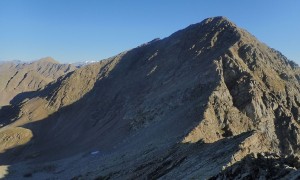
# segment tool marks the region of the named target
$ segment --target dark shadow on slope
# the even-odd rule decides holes
[[[201,174],[201,169],[198,167],[205,169],[206,164],[214,164],[214,171],[219,172],[225,164],[231,161],[232,156],[239,150],[239,145],[247,138],[253,133],[248,132],[229,138],[225,138],[220,140],[213,143],[207,144],[200,142],[192,144],[177,144],[164,153],[159,155],[155,156],[152,161],[138,165],[133,174],[135,175],[130,178],[137,179],[157,179],[162,177],[165,179],[172,179],[175,177],[181,179],[186,177],[182,176],[182,177],[176,175],[176,172],[182,172],[188,169],[190,172],[186,172],[187,175],[191,172],[196,174]],[[208,174],[213,174],[215,172],[210,172],[209,167],[207,167],[206,177],[210,175]],[[219,161],[216,164],[216,158]],[[203,164],[203,166],[199,166],[199,164]]]
[[[14,148],[0,155],[0,160],[1,164],[6,164],[15,163],[29,159],[35,159],[45,154],[40,152],[46,151],[56,157],[48,156],[39,161],[48,160],[52,160],[74,155],[77,153],[90,150],[91,148],[97,144],[93,144],[88,147],[81,149],[80,143],[75,142],[79,139],[72,139],[66,136],[66,132],[69,132],[69,136],[74,136],[74,133],[77,133],[77,138],[79,137],[81,133],[85,133],[80,121],[86,121],[86,128],[98,128],[100,127],[95,127],[102,117],[107,122],[102,122],[104,127],[109,126],[113,126],[116,121],[112,124],[110,119],[104,117],[109,115],[112,119],[109,109],[113,109],[115,114],[121,109],[125,99],[121,97],[119,92],[113,92],[113,96],[106,96],[106,94],[111,94],[115,85],[113,78],[125,76],[131,69],[137,68],[135,64],[143,54],[144,47],[142,47],[126,54],[121,63],[111,72],[109,77],[96,83],[93,89],[76,102],[68,106],[62,108],[57,112],[42,120],[26,124],[23,127],[32,131],[34,135],[33,139],[27,145]],[[93,106],[96,110],[95,112],[101,116],[93,117],[93,113],[84,115],[82,119],[79,121],[68,121],[68,115],[74,114],[76,112],[85,111],[81,109],[87,108],[87,106]],[[53,89],[54,89],[60,85],[57,83],[53,83],[46,87],[43,91],[35,93],[33,97],[45,97]],[[51,143],[59,147],[61,147],[59,151],[55,150],[48,151],[47,148],[38,148],[39,143],[45,143],[47,137],[52,140],[47,142],[51,148]],[[9,107],[4,109],[4,114],[9,111],[17,110],[17,107]],[[147,87],[147,82],[143,82],[136,86],[140,88],[138,91],[142,88]],[[75,149],[75,151],[62,153],[63,147],[69,147],[66,149]],[[14,102],[22,101],[22,98],[15,97]],[[132,97],[137,92],[129,91]],[[9,120],[13,117],[14,113],[10,113]],[[56,125],[56,129],[48,128]],[[97,99],[97,98],[100,94],[103,98]],[[61,122],[64,127],[58,127]],[[101,104],[100,109],[96,109],[99,105],[97,104]],[[96,139],[93,134],[91,138]],[[98,132],[101,136],[101,132],[97,129]],[[59,133],[58,137],[54,136]],[[135,62],[131,60],[135,58]],[[104,130],[107,131],[109,127]],[[119,68],[120,65],[123,68]],[[20,97],[24,97],[22,94]],[[92,104],[86,104],[87,102]]]
[[[1,106],[0,109],[0,128],[1,128],[10,124],[14,122],[17,118],[16,114],[17,115],[18,115],[20,110],[18,106],[6,105],[8,106]]]
[[[213,75],[206,79],[205,90],[199,96],[204,96],[202,101],[207,102],[209,96],[218,84],[213,80],[218,79],[213,62],[216,58],[237,41],[240,38],[234,34],[234,38],[229,38],[227,32],[225,35],[226,39],[225,43],[217,43],[216,47],[212,48],[199,58],[195,57],[195,54],[189,52],[189,47],[198,42],[193,33],[199,34],[194,30],[200,30],[196,25],[188,28],[189,34],[176,33],[170,37],[160,41],[156,41],[141,47],[132,50],[126,53],[122,59],[110,73],[107,77],[97,82],[92,90],[84,95],[81,99],[68,106],[62,108],[57,112],[42,120],[30,123],[23,126],[33,132],[34,137],[28,144],[11,149],[0,155],[0,164],[12,164],[28,160],[31,162],[45,162],[64,158],[72,156],[82,152],[87,152],[99,148],[104,148],[111,151],[118,151],[118,149],[114,149],[115,144],[121,143],[124,138],[130,135],[131,131],[130,126],[130,121],[123,119],[128,107],[125,105],[137,105],[143,103],[147,95],[151,96],[151,93],[161,91],[161,95],[167,91],[173,92],[172,88],[174,84],[191,80],[200,75],[204,69]],[[182,121],[183,125],[179,124],[179,132],[173,132],[183,136],[197,125],[196,122],[203,112],[204,108],[197,106],[194,111],[195,117]],[[53,83],[44,89],[37,97],[44,97],[51,91],[52,87],[56,87],[60,85],[59,83]],[[156,65],[160,66],[154,75],[148,75]],[[166,103],[170,100],[177,102],[176,94],[167,98]],[[160,53],[154,60],[149,59],[158,49]],[[169,115],[172,111],[177,111],[180,106],[176,107],[170,106]],[[189,101],[199,97],[191,93]],[[14,102],[21,102],[24,97],[20,96]],[[187,79],[181,78],[189,75]],[[179,90],[184,87],[179,86]],[[130,102],[133,98],[135,102]],[[202,83],[198,82],[195,86]]]
[[[30,98],[36,97],[39,91],[38,89],[37,91],[33,91],[20,93],[13,98],[10,102],[10,104],[15,106],[23,102],[27,99],[32,99]]]
[[[111,77],[114,77],[121,73],[122,74],[127,72],[122,70],[117,67],[113,71],[108,79],[104,79],[96,83],[94,89],[93,89],[82,97],[80,100],[68,106],[62,108],[57,112],[56,112],[45,119],[27,124],[21,127],[29,129],[33,132],[34,136],[30,143],[28,145],[17,147],[6,152],[0,155],[1,164],[5,164],[14,163],[25,160],[32,157],[30,153],[35,154],[34,157],[38,157],[39,152],[30,152],[29,154],[26,154],[26,149],[30,149],[34,144],[38,142],[42,142],[46,135],[55,138],[51,132],[51,128],[48,126],[55,126],[55,124],[60,123],[60,117],[66,115],[64,114],[79,112],[75,110],[79,110],[86,106],[85,104],[98,95],[109,91],[113,83],[112,82]],[[11,101],[14,103],[19,103],[23,101],[26,97],[26,95],[31,95],[31,98],[36,97],[44,97],[48,94],[54,89],[61,85],[58,83],[53,83],[48,85],[45,89],[39,92],[25,93],[20,94]],[[7,119],[10,121],[15,118],[19,111],[18,106],[8,106],[2,108],[0,112],[2,116],[0,116],[2,120]],[[114,98],[103,96],[103,99],[106,99],[105,107],[101,107],[102,109],[102,113],[106,116],[108,108],[112,108],[113,103],[117,105],[121,103],[115,101],[119,98],[117,93]],[[66,147],[70,145],[65,144],[65,141],[70,140],[67,138],[61,140],[57,139],[52,141],[57,143],[61,142],[62,147]],[[123,58],[130,67],[133,64],[129,62],[133,53],[128,53],[129,58],[125,57]],[[62,81],[72,74],[71,73],[61,79]],[[70,137],[75,129],[70,129]],[[96,122],[93,122],[90,128],[96,125]],[[101,88],[102,93],[96,92]],[[72,155],[72,153],[68,153],[68,157]],[[87,119],[89,118],[93,119],[91,116],[85,118]],[[107,103],[108,98],[111,102]],[[44,134],[41,138],[38,136]],[[57,154],[57,152],[53,152],[53,154]],[[100,103],[101,98],[97,103]],[[91,106],[97,105],[96,104],[92,104]],[[65,126],[68,126],[67,121]],[[126,70],[129,67],[125,67]],[[146,85],[142,85],[143,87]],[[121,106],[118,107],[121,108]]]

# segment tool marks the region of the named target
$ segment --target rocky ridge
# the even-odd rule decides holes
[[[28,142],[28,146],[5,149],[5,156],[0,156],[0,161],[13,164],[13,170],[20,168],[23,162],[32,162],[46,166],[48,162],[55,163],[55,170],[47,172],[35,170],[33,166],[19,169],[17,173],[8,175],[8,177],[15,178],[28,171],[35,172],[30,175],[38,178],[41,174],[45,177],[75,178],[79,179],[100,178],[140,179],[207,178],[212,177],[217,179],[238,178],[242,174],[253,172],[251,171],[229,175],[218,175],[222,170],[237,166],[242,167],[244,161],[256,162],[255,158],[248,158],[250,154],[272,153],[281,156],[299,156],[299,125],[300,92],[298,68],[280,53],[262,43],[249,33],[223,17],[214,17],[190,26],[173,34],[167,38],[153,41],[103,61],[85,66],[49,84],[28,100],[18,104],[17,120],[5,129],[22,127],[33,132],[34,138]],[[86,153],[99,149],[102,155],[92,159]],[[294,165],[295,172],[281,176],[298,177],[298,166]],[[66,160],[71,157],[76,160]],[[19,151],[21,155],[15,156]]]

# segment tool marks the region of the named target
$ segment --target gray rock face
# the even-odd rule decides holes
[[[164,39],[152,41],[136,48],[100,62],[82,67],[50,84],[33,96],[19,104],[14,122],[8,128],[24,127],[23,131],[34,136],[24,146],[13,148],[1,147],[5,153],[0,157],[0,161],[14,165],[10,166],[12,173],[6,177],[17,178],[29,172],[35,178],[65,178],[90,179],[94,178],[133,179],[167,179],[198,178],[203,179],[211,177],[219,178],[218,173],[231,167],[240,166],[237,162],[248,157],[249,154],[269,153],[299,156],[299,124],[300,92],[298,68],[277,51],[268,47],[224,17],[210,18],[179,31]],[[35,167],[48,167],[51,161],[51,171],[44,171]],[[253,171],[240,171],[238,178]],[[91,158],[91,152],[100,152]],[[28,161],[35,165],[24,166]]]

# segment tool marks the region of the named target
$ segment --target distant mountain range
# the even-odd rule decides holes
[[[71,64],[76,67],[81,67],[85,65],[87,65],[93,63],[99,62],[100,61],[92,60],[86,60],[88,61],[83,61],[75,62],[63,63],[66,64]],[[30,61],[14,60],[9,60],[7,61],[0,61],[0,64],[12,63],[15,64],[29,64],[40,60]],[[59,62],[50,57],[45,57],[47,58],[41,58],[44,59],[52,59],[58,63],[59,63]]]
[[[76,67],[79,68],[86,65],[98,62],[100,61],[96,61],[90,60],[92,61],[86,61],[71,63],[71,64]]]
[[[0,171],[6,179],[20,179],[29,177],[35,179],[296,179],[300,177],[300,73],[298,65],[289,60],[279,52],[262,43],[252,35],[224,17],[214,17],[180,30],[163,39],[157,39],[115,56],[98,62],[73,64],[61,64],[50,58],[43,59],[27,64],[4,63],[0,65],[0,87],[2,108],[0,110]]]
[[[0,94],[1,92],[0,101],[0,106],[6,105],[10,104],[10,102],[16,95],[21,93],[28,92],[36,91],[43,88],[51,82],[56,80],[63,75],[67,73],[71,72],[77,68],[73,65],[67,64],[61,64],[53,59],[48,57],[49,58],[44,58],[37,61],[31,62],[13,61],[1,62],[0,67]]]

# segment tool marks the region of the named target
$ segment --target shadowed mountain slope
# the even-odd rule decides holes
[[[2,128],[0,133],[14,137],[13,130],[23,132],[26,142],[18,143],[18,137],[12,138],[9,146],[3,138],[0,144],[2,152],[0,159],[4,164],[10,164],[8,178],[16,178],[27,174],[34,178],[49,177],[87,179],[99,178],[128,179],[142,179],[207,178],[217,175],[223,168],[231,166],[251,153],[256,154],[266,152],[283,155],[299,155],[299,114],[300,102],[298,69],[280,53],[268,47],[224,17],[210,18],[181,30],[162,40],[157,39],[111,58],[85,66],[60,78],[26,100],[15,106],[17,114],[11,113],[14,120],[11,124]],[[52,168],[40,169],[36,167],[48,167]],[[24,166],[29,161],[32,165]]]

